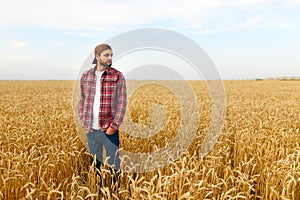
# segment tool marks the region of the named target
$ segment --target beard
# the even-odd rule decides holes
[[[100,61],[99,60],[99,64],[107,68],[111,66],[112,64],[112,62],[108,63],[107,63]]]

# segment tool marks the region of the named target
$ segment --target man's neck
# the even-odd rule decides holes
[[[97,65],[97,69],[96,67],[97,71],[100,71],[101,72],[106,70],[106,67],[102,65]]]

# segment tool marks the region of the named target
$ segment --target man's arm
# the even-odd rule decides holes
[[[119,129],[119,127],[121,124],[125,115],[126,109],[127,96],[126,89],[126,82],[124,77],[121,73],[119,76],[119,79],[117,84],[116,107],[116,108],[113,122],[109,126],[115,130]]]
[[[84,76],[82,76],[80,80],[80,99],[78,105],[78,112],[79,118],[81,122],[83,128],[83,116],[84,100],[85,98],[83,90],[83,86]]]

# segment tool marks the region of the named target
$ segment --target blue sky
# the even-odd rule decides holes
[[[300,77],[300,0],[277,1],[273,0],[213,0],[209,1],[185,0],[160,0],[146,1],[130,0],[126,1],[116,0],[107,1],[87,0],[60,0],[44,1],[32,0],[22,1],[12,0],[8,1],[0,0],[0,79],[74,79],[77,75],[84,62],[93,51],[94,47],[114,36],[130,30],[145,28],[160,28],[175,31],[188,37],[196,42],[203,48],[213,61],[222,79],[246,79],[291,76]],[[121,71],[124,66],[118,66]]]

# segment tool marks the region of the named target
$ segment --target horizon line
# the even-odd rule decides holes
[[[293,77],[289,77],[285,76],[283,77],[273,77],[263,78],[259,77],[255,78],[234,78],[216,79],[191,79],[187,80],[181,79],[126,79],[126,81],[209,81],[216,80],[220,81],[225,80],[300,80],[300,77],[297,76]],[[0,81],[79,81],[79,79],[1,79],[0,77]]]

